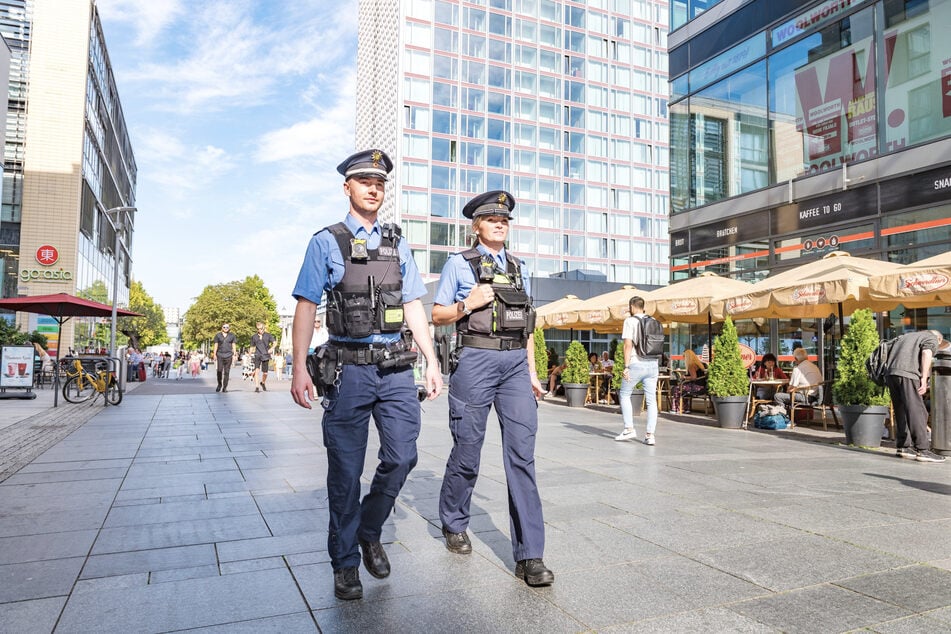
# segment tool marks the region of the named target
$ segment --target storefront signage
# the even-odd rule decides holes
[[[951,199],[951,165],[941,168],[918,173],[881,183],[881,211],[890,211],[909,208],[927,204],[947,204]]]
[[[33,386],[34,346],[3,346],[0,350],[0,387],[7,388],[29,388]]]
[[[951,286],[951,278],[944,274],[938,271],[933,272],[919,273],[900,277],[897,291],[901,295],[908,295],[912,296],[926,294],[936,292],[943,288]]]
[[[747,369],[752,366],[756,359],[756,353],[752,348],[745,344],[740,343],[739,346],[743,367]]]
[[[689,250],[688,232],[683,231],[677,233],[671,234],[671,240],[670,244],[671,254],[673,255],[686,254]]]
[[[32,281],[41,282],[54,282],[73,281],[73,276],[72,272],[64,270],[61,268],[56,270],[48,269],[21,269],[19,274],[21,281],[26,282]]]
[[[694,251],[759,240],[764,237],[764,230],[768,222],[768,212],[758,212],[718,223],[697,227],[690,230],[690,250]],[[671,252],[678,252],[675,248]]]
[[[778,235],[812,229],[823,228],[830,224],[875,215],[877,210],[876,189],[875,184],[851,190],[841,191],[826,196],[810,199],[778,208],[773,211],[771,226],[773,235]],[[815,243],[813,248],[821,248]]]
[[[796,37],[842,16],[847,11],[863,4],[868,0],[828,0],[796,16],[790,20],[771,30],[772,46],[775,48]]]
[[[38,263],[44,266],[52,266],[58,261],[59,257],[58,249],[51,245],[43,245],[38,248],[35,255],[35,258]]]

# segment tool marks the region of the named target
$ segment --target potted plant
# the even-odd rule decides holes
[[[869,378],[865,363],[869,355],[878,347],[879,339],[873,315],[869,309],[859,309],[852,314],[848,329],[842,338],[840,351],[837,361],[837,375],[833,383],[833,399],[842,418],[847,444],[870,447],[880,447],[883,427],[890,399],[888,391],[879,387]]]
[[[620,387],[623,379],[624,361],[623,346],[619,345],[615,346],[614,361],[612,372],[611,385],[613,392],[619,396]],[[633,389],[631,397],[632,409],[635,415],[643,409],[644,390],[642,382],[638,382]]]
[[[565,368],[561,376],[562,385],[564,388],[568,407],[583,407],[590,383],[589,366],[585,349],[579,341],[575,340],[568,347],[565,354]]]
[[[708,369],[707,388],[716,408],[718,420],[721,427],[735,429],[741,428],[745,419],[749,393],[749,380],[747,371],[742,362],[737,333],[731,318],[727,315],[721,334],[715,338],[712,353],[712,360]]]

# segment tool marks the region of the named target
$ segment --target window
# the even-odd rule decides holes
[[[511,113],[511,96],[493,92],[490,91],[488,95],[488,112],[493,114],[510,115]]]
[[[438,27],[434,29],[434,43],[433,48],[438,51],[454,53],[458,52],[458,32],[451,30]],[[426,44],[420,45],[428,47],[428,37]]]
[[[428,103],[431,101],[430,96],[430,85],[428,80],[406,77],[404,81],[404,93],[407,100],[423,103]]]
[[[472,57],[483,58],[486,56],[486,39],[484,36],[467,33],[463,33],[463,50],[464,54]]]
[[[506,142],[510,142],[510,123],[499,119],[489,118],[488,121],[488,139],[493,140]]]
[[[429,53],[425,51],[409,50],[405,50],[404,55],[406,67],[406,71],[409,73],[427,76],[433,74]]]
[[[433,82],[433,105],[440,105],[452,108],[456,107],[458,101],[457,96],[458,87],[454,85],[451,85],[439,82]]]
[[[456,190],[456,170],[448,167],[434,165],[431,169],[431,185],[433,189]]]
[[[481,62],[477,62],[469,60],[463,60],[463,81],[467,83],[481,85],[485,83],[486,73],[485,64]]]
[[[458,24],[458,5],[440,0],[436,0],[434,4],[434,22],[442,24],[453,25]]]
[[[523,145],[532,147],[536,146],[537,129],[535,125],[523,124],[520,123],[515,125],[515,143],[519,145]]]
[[[509,17],[501,14],[491,13],[489,19],[489,32],[496,35],[500,35],[508,37],[512,35],[512,19]]]
[[[468,7],[464,7],[464,27],[474,31],[485,32],[486,28],[485,15],[485,10]]]
[[[516,109],[515,116],[519,118],[534,120],[536,119],[537,108],[537,104],[536,100],[523,97],[516,97]]]
[[[405,127],[416,130],[427,131],[430,129],[430,113],[429,109],[416,106],[404,106],[404,112],[406,116]]]
[[[468,115],[462,115],[461,135],[472,138],[485,138],[485,118],[480,116]]]
[[[434,57],[433,70],[433,77],[454,80],[458,79],[458,59],[436,54]]]
[[[456,134],[456,120],[457,122],[456,114],[439,110],[434,110],[432,114],[432,131],[444,134]]]
[[[534,69],[537,62],[537,50],[533,47],[518,45],[520,46],[516,46],[515,61],[516,65]]]
[[[510,166],[510,149],[503,147],[489,145],[487,148],[487,154],[488,158],[487,165],[490,167],[508,169]]]
[[[500,41],[501,40],[489,39],[489,59],[496,61],[507,63],[512,63],[512,46],[510,42]]]
[[[462,107],[467,110],[478,112],[485,112],[485,92],[482,88],[463,87],[462,92]]]
[[[509,89],[511,85],[511,69],[490,65],[489,67],[488,86]]]
[[[456,158],[455,154],[456,148],[455,142],[448,139],[434,137],[431,142],[432,150],[432,161],[454,162]]]

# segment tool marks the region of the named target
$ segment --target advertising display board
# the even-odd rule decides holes
[[[0,388],[32,388],[33,384],[34,358],[35,349],[31,344],[26,346],[1,346],[0,351]]]

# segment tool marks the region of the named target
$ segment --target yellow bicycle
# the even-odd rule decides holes
[[[93,399],[93,403],[102,394],[105,398],[105,404],[117,405],[121,403],[123,395],[119,388],[115,372],[109,370],[105,361],[97,361],[95,367],[95,373],[86,371],[80,359],[74,359],[72,370],[67,370],[67,379],[62,389],[62,393],[65,400],[71,403],[81,403]]]

